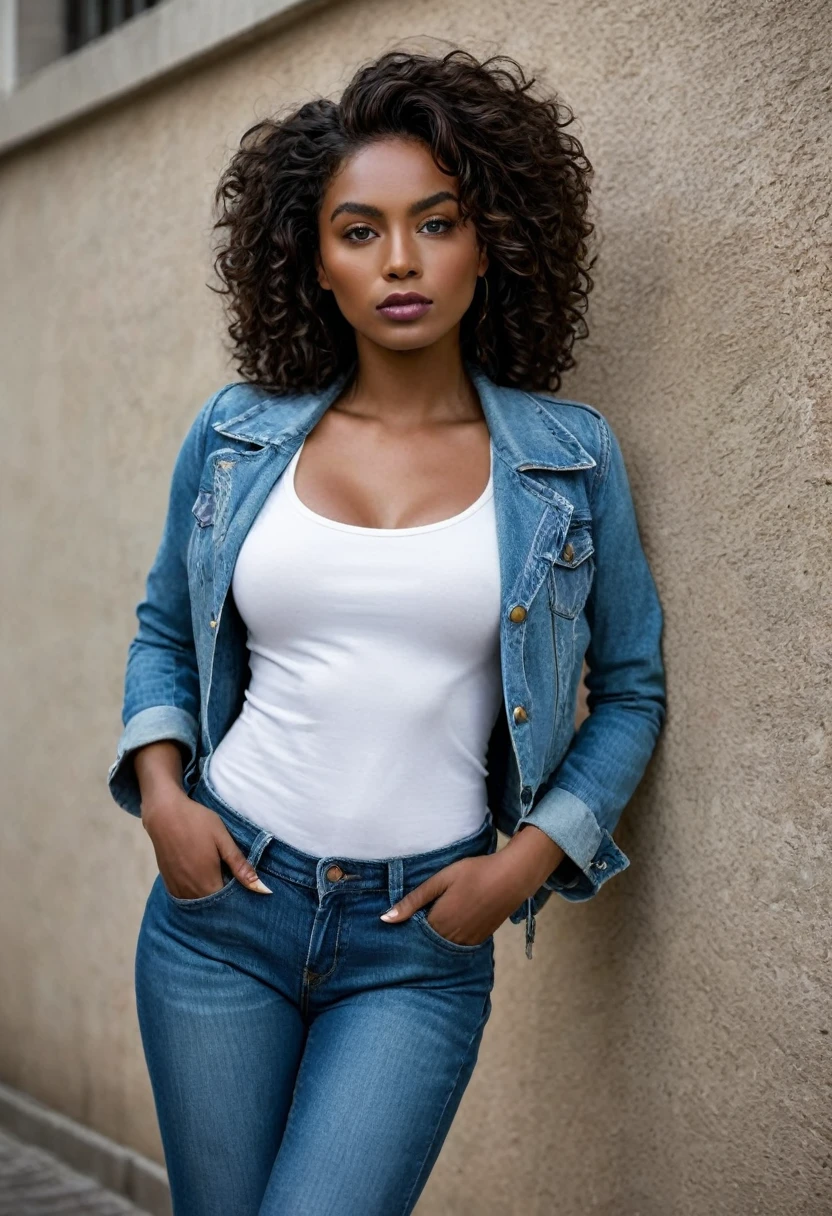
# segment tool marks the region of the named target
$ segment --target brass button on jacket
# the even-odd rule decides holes
[[[522,705],[514,707],[513,716],[515,722],[520,723],[524,722],[528,720],[528,715],[526,710]]]
[[[574,554],[574,549],[571,543],[567,543],[562,550],[562,556],[564,560],[568,562],[573,560]]]
[[[509,614],[510,619],[515,623],[521,623],[526,619],[527,613],[526,609],[521,605],[515,605],[511,610]]]

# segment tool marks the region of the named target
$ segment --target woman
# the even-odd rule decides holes
[[[496,928],[523,921],[529,958],[536,913],[551,894],[586,901],[629,862],[610,836],[652,753],[664,716],[661,611],[639,536],[619,445],[601,412],[551,396],[584,328],[589,279],[587,202],[590,167],[556,100],[536,99],[516,62],[455,51],[441,58],[391,52],[357,73],[338,104],[322,99],[247,131],[218,188],[221,274],[241,380],[217,392],[197,415],[175,463],[167,518],[128,658],[122,735],[108,781],[115,800],[144,823],[159,863],[137,942],[137,1007],[177,1215],[405,1216],[421,1194],[471,1075],[491,1006]],[[572,729],[584,654],[588,660],[589,717]]]

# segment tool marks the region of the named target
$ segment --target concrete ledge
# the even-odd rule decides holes
[[[105,1188],[128,1199],[138,1207],[155,1216],[172,1216],[166,1170],[155,1163],[65,1116],[60,1114],[26,1094],[0,1083],[0,1126],[19,1139],[49,1152],[77,1171],[95,1179]]]
[[[332,0],[188,0],[168,0],[68,56],[43,68],[0,102],[0,156],[26,142],[42,136],[93,111],[149,87],[164,77],[191,69],[196,63],[223,55],[238,46],[288,24],[310,12],[333,4]]]

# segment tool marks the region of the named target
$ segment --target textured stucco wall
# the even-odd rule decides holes
[[[124,659],[145,574],[156,547],[175,447],[200,403],[228,375],[217,300],[208,291],[209,195],[228,148],[246,125],[280,101],[336,93],[359,60],[411,35],[513,54],[557,85],[577,110],[597,175],[596,199],[603,238],[591,338],[563,391],[602,407],[620,435],[665,611],[671,711],[661,746],[618,834],[633,864],[589,906],[552,900],[540,919],[533,964],[524,959],[520,927],[499,931],[495,1004],[475,1076],[419,1210],[449,1216],[574,1216],[586,1212],[634,1216],[824,1213],[832,1208],[829,967],[830,484],[829,201],[832,184],[829,96],[830,9],[820,0],[756,4],[542,0],[407,4],[364,0],[338,5],[269,40],[0,161],[0,407],[2,411],[2,815],[0,1078],[157,1158],[160,1151],[133,1006],[132,947],[156,863],[142,827],[110,802],[103,782],[118,733]]]

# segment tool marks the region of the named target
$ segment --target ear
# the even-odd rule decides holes
[[[489,260],[487,250],[484,244],[482,245],[480,251],[478,266],[478,276],[481,276],[485,274],[489,265]]]
[[[315,262],[316,272],[319,284],[324,290],[332,290],[321,260],[320,252],[316,250],[315,257]]]

